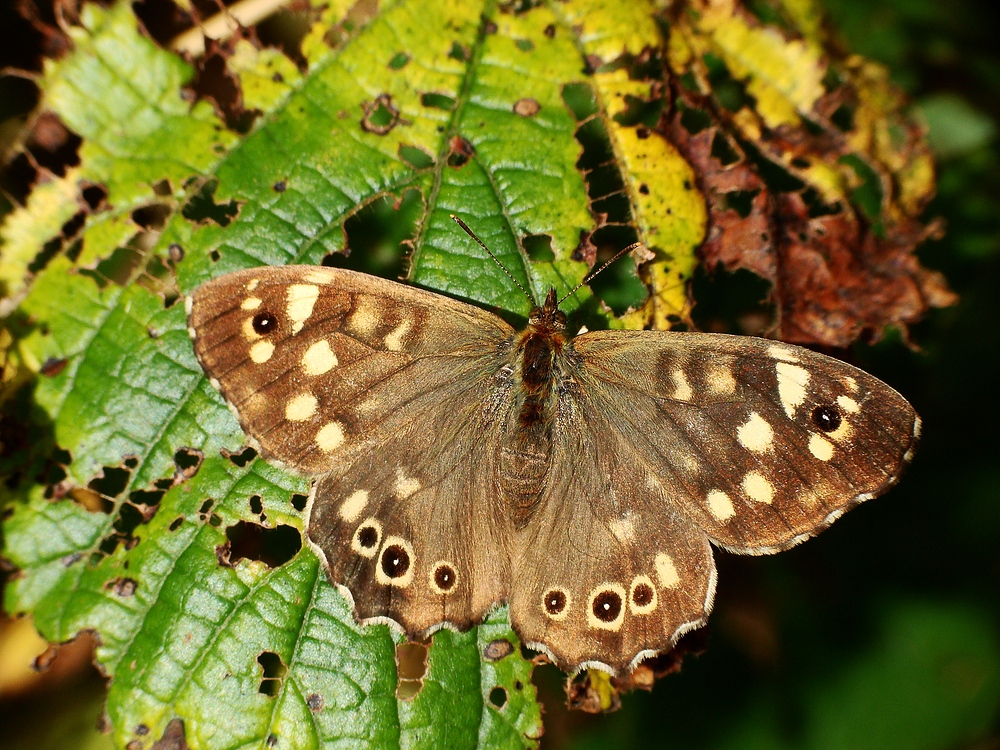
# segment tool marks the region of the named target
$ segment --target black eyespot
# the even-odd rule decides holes
[[[455,572],[450,566],[443,564],[435,568],[434,577],[435,583],[440,590],[447,591],[451,589],[455,583]]]
[[[566,596],[565,592],[557,590],[549,590],[544,597],[544,605],[547,612],[551,615],[557,615],[562,612],[566,605]]]
[[[821,430],[825,432],[832,432],[839,428],[842,422],[842,418],[837,407],[830,405],[821,405],[814,409],[811,416],[813,423]]]
[[[639,607],[643,607],[649,605],[653,600],[654,593],[652,588],[646,583],[640,583],[635,586],[632,592],[632,600],[635,605]]]
[[[600,620],[607,623],[614,622],[618,617],[622,608],[622,601],[620,596],[616,592],[610,591],[602,591],[595,597],[592,607],[593,614]]]
[[[372,549],[376,544],[378,540],[378,532],[373,526],[366,526],[359,530],[358,538],[358,542],[361,547],[365,549]]]
[[[410,567],[410,562],[409,555],[401,545],[393,544],[385,548],[382,554],[381,565],[383,571],[386,576],[390,578],[400,578],[404,576]]]
[[[257,334],[263,336],[273,332],[277,326],[277,319],[271,312],[263,311],[256,314],[252,321],[252,327]]]

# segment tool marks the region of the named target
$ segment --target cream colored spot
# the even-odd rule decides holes
[[[253,327],[253,318],[247,318],[243,324],[242,330],[245,338],[251,341],[255,341],[263,337],[255,331]]]
[[[672,398],[679,401],[690,401],[693,396],[693,392],[685,373],[682,369],[677,369],[672,373],[672,377],[675,387]]]
[[[785,362],[794,363],[799,362],[799,358],[796,352],[788,347],[777,344],[773,344],[768,347],[768,353],[774,358]]]
[[[324,284],[330,281],[330,273],[317,270],[313,270],[305,275],[306,280],[319,284]]]
[[[732,395],[736,390],[737,384],[732,369],[731,365],[723,365],[710,365],[706,377],[706,384],[709,392],[715,395]]]
[[[395,495],[401,500],[409,497],[421,489],[421,484],[417,479],[407,476],[400,467],[396,474]]]
[[[364,509],[367,505],[369,497],[368,491],[364,490],[357,490],[345,499],[340,508],[339,514],[342,519],[347,522],[353,522],[359,517]]]
[[[411,543],[398,536],[388,536],[383,543],[379,560],[375,566],[375,573],[376,581],[383,585],[389,585],[400,588],[406,588],[412,581],[416,562]],[[401,558],[406,560],[407,566],[405,571],[399,577],[391,577],[385,573],[386,561],[386,556],[393,556],[392,547],[399,547],[403,552]]]
[[[589,595],[587,607],[587,616],[588,624],[594,628],[616,632],[621,629],[624,620],[626,608],[626,592],[623,586],[617,583],[605,582],[596,587]],[[595,613],[595,605],[598,611],[602,611],[609,615],[614,614],[614,619],[610,620],[601,619]],[[615,613],[612,606],[617,596],[618,611]],[[601,597],[607,601],[603,602],[598,598],[603,594],[608,594],[612,596]]]
[[[658,595],[655,587],[649,577],[645,575],[638,575],[633,580],[630,587],[629,596],[629,608],[634,615],[645,615],[655,610],[658,604]],[[636,602],[637,595],[636,590],[641,587],[648,587],[650,593],[652,598],[645,604],[640,604]],[[642,588],[641,593],[648,593]]]
[[[351,546],[352,550],[363,557],[370,558],[375,556],[379,548],[382,535],[382,527],[379,521],[372,517],[370,517],[358,527],[352,539]],[[374,539],[370,545],[362,545],[363,538],[368,535],[365,529],[371,529],[374,533]]]
[[[559,587],[551,587],[544,592],[542,597],[541,608],[544,615],[550,619],[556,621],[560,621],[564,619],[568,616],[572,602],[572,598],[569,592],[565,588]],[[561,593],[564,598],[563,606],[560,611],[553,613],[548,610],[549,599]]]
[[[853,392],[857,392],[859,388],[857,381],[854,377],[847,376],[842,379],[843,385],[849,390]]]
[[[286,419],[293,421],[304,421],[310,419],[316,412],[318,403],[316,397],[310,393],[302,393],[291,399],[286,405],[285,412]]]
[[[755,471],[751,471],[746,474],[743,480],[742,485],[743,491],[749,499],[755,502],[769,504],[773,499],[774,489],[772,484],[761,474]]]
[[[850,397],[842,395],[837,398],[837,404],[846,412],[853,414],[860,412],[861,406],[856,400]]]
[[[444,560],[438,560],[429,568],[429,582],[431,590],[440,595],[449,595],[455,591],[458,581],[458,575],[455,567],[450,561]],[[452,579],[447,589],[443,588],[438,584],[437,577],[438,570],[445,565],[450,571],[450,575]]]
[[[315,439],[316,443],[320,449],[326,452],[330,452],[336,450],[339,446],[343,444],[345,438],[342,425],[337,422],[329,422],[318,431]]]
[[[255,291],[258,286],[260,282],[260,278],[254,279],[249,282],[245,287],[246,291],[251,292]]]
[[[304,323],[311,315],[319,293],[319,287],[311,284],[293,284],[288,287],[287,298],[287,315],[292,322],[292,333],[295,334],[302,330]]]
[[[708,506],[711,513],[718,521],[725,521],[735,515],[735,509],[731,499],[728,494],[720,490],[713,490],[708,493],[707,498]]]
[[[672,557],[669,554],[660,552],[654,557],[654,564],[658,581],[661,587],[666,588],[672,588],[678,585],[680,578]]]
[[[384,337],[384,344],[386,348],[391,351],[401,351],[403,344],[403,338],[409,331],[411,327],[411,321],[406,320],[401,323],[391,332]]]
[[[848,419],[842,419],[840,426],[832,432],[828,433],[828,437],[838,442],[849,440],[853,434],[854,430]]]
[[[615,519],[610,522],[609,526],[612,533],[619,542],[630,542],[634,540],[635,536],[635,522],[631,513],[628,512],[620,518]]]
[[[743,447],[753,452],[764,452],[771,448],[773,443],[773,431],[769,423],[756,412],[752,412],[747,421],[738,428],[737,433],[738,440]]]
[[[810,373],[801,367],[783,362],[777,362],[776,369],[779,398],[788,417],[793,418],[797,407],[805,401],[807,393],[807,389],[810,379]]]
[[[824,437],[818,434],[813,434],[809,439],[808,447],[813,456],[822,461],[826,462],[832,459],[834,452],[834,445]]]
[[[250,357],[253,362],[260,364],[267,362],[272,357],[274,350],[274,344],[268,341],[258,341],[250,347]]]
[[[254,297],[250,297],[243,300],[240,307],[244,310],[253,310],[258,308],[262,304],[262,300],[258,298]]]
[[[312,376],[317,376],[325,374],[338,365],[338,359],[327,340],[323,339],[312,344],[303,356],[302,361],[302,365],[306,374]]]
[[[354,308],[350,315],[349,321],[351,329],[362,336],[370,335],[376,328],[380,319],[380,313],[376,306],[376,300],[366,295],[354,295]]]

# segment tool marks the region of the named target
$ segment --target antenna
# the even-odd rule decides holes
[[[587,274],[581,282],[556,303],[561,305],[563,301],[574,295],[578,290],[591,281],[613,263],[621,257],[639,247],[643,246],[643,242],[635,242],[620,250],[611,258],[605,262],[598,268]]]
[[[533,307],[537,307],[538,304],[533,297],[519,282],[474,232],[458,217],[454,214],[449,215],[466,233],[476,241],[479,245],[510,279],[515,285],[519,289],[523,292]]]

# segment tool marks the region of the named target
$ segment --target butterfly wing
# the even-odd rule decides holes
[[[645,458],[674,504],[718,545],[747,555],[777,552],[816,534],[853,506],[882,493],[896,483],[916,447],[921,423],[912,406],[884,382],[843,362],[809,350],[767,340],[726,335],[659,332],[593,332],[573,340],[583,364],[580,373],[582,388],[612,416],[617,430],[628,436],[634,451]]]
[[[413,635],[445,622],[464,628],[476,622],[504,592],[509,575],[510,526],[488,485],[474,480],[491,466],[493,452],[488,450],[511,407],[510,383],[495,376],[501,364],[498,348],[514,334],[505,322],[483,310],[408,286],[342,269],[308,267],[256,268],[223,276],[198,288],[190,299],[189,325],[199,360],[264,456],[302,474],[319,476],[312,489],[307,525],[309,538],[326,560],[332,580],[349,590],[360,619],[391,619]]]
[[[646,332],[593,332],[574,339],[575,356],[569,356],[554,424],[550,479],[531,523],[517,534],[511,621],[525,640],[549,651],[564,669],[603,665],[619,671],[648,654],[668,648],[685,632],[704,623],[713,602],[715,571],[709,541],[739,552],[755,554],[777,551],[818,532],[850,507],[885,490],[895,482],[914,447],[920,423],[911,406],[884,383],[841,362],[796,347],[744,337]]]

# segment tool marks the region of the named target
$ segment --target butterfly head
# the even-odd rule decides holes
[[[534,307],[529,316],[529,327],[536,331],[544,331],[561,332],[565,330],[567,321],[565,313],[558,309],[558,303],[555,290],[550,288],[543,305]]]

